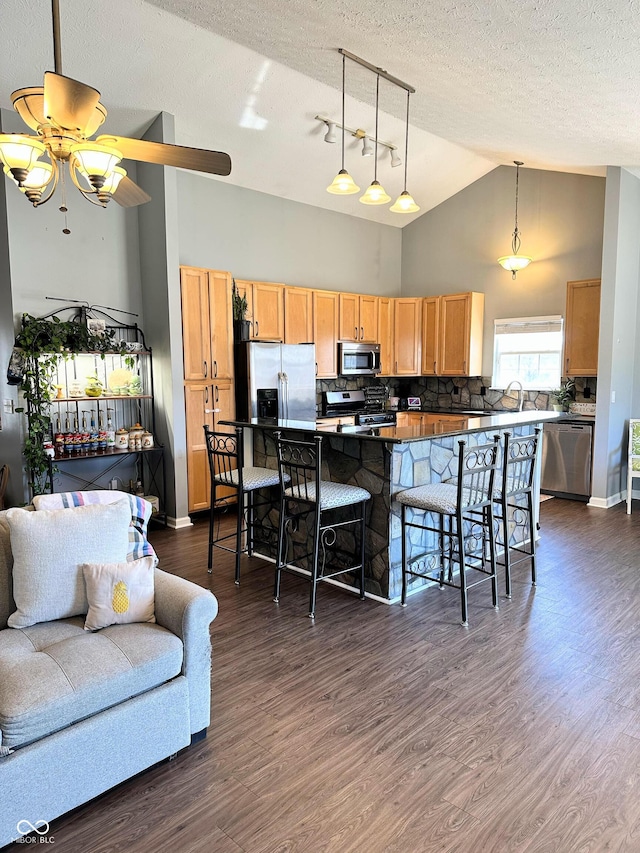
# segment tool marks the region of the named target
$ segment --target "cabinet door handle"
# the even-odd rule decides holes
[[[354,339],[357,340],[358,340],[358,327],[356,326],[354,326]]]
[[[204,378],[207,378],[208,372],[208,365],[206,359],[204,362],[203,360],[204,372]]]
[[[319,363],[315,362],[315,374],[317,377],[318,373],[318,364]]]
[[[398,363],[396,359],[395,366],[396,373],[397,375],[398,367]]]
[[[219,395],[218,386],[215,386],[215,403],[218,403],[219,401]]]
[[[259,335],[259,323],[256,319],[255,324],[255,337],[258,337]]]
[[[214,374],[213,372],[214,378],[217,378],[217,370],[218,370],[217,366],[217,362],[215,359],[213,363],[214,369]]]
[[[463,363],[463,374],[466,374],[466,360],[464,360]]]
[[[568,357],[566,359],[566,371],[567,375],[569,371],[569,361],[570,361]]]
[[[208,405],[209,399],[208,390],[209,390],[207,385],[205,388],[205,405]]]
[[[436,362],[434,359],[433,368],[433,372],[435,376],[436,373]]]
[[[364,340],[364,331],[362,325],[360,328],[360,340]]]

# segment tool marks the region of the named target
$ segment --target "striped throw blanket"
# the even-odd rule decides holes
[[[149,556],[154,557],[157,564],[157,556],[154,549],[147,539],[147,526],[152,510],[151,504],[142,498],[122,491],[114,490],[96,490],[92,491],[65,492],[34,496],[33,501],[36,510],[53,510],[92,504],[110,504],[124,498],[128,499],[131,510],[131,519],[129,533],[129,548],[127,556],[127,561],[132,561],[142,557]]]

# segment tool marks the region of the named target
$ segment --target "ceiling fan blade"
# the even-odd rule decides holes
[[[225,176],[230,174],[231,168],[231,161],[229,155],[225,153],[163,143],[159,143],[116,136],[102,135],[95,140],[101,144],[117,149],[122,153],[124,158],[150,163],[160,164]]]
[[[145,191],[129,178],[126,176],[121,179],[116,190],[112,197],[121,207],[132,207],[143,204],[151,200],[151,198]]]
[[[97,90],[83,83],[53,72],[45,72],[44,79],[44,116],[62,129],[84,133],[94,116],[94,112],[99,102],[100,94]]]

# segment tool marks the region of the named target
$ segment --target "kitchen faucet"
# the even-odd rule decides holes
[[[524,393],[522,383],[518,380],[511,380],[507,386],[504,393],[505,395],[509,395],[510,390],[517,385],[518,387],[518,411],[523,411]]]

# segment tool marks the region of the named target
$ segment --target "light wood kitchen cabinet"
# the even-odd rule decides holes
[[[231,429],[218,426],[221,419],[232,419],[235,415],[233,389],[233,343],[231,298],[232,280],[229,272],[181,267],[182,322],[183,328],[184,369],[188,492],[188,507],[190,512],[208,509],[210,499],[210,483],[203,425],[207,424],[211,428]]]
[[[438,367],[441,297],[424,297],[422,307],[422,374],[426,376],[437,376]]]
[[[470,292],[459,294],[440,296],[439,352],[437,359],[437,376],[479,376],[482,372],[482,351],[484,308],[484,293]]]
[[[571,377],[576,376],[585,377],[597,375],[601,286],[600,279],[572,281],[567,283],[564,360],[564,375]]]
[[[378,308],[378,330],[377,341],[380,345],[381,367],[380,376],[392,376],[394,368],[394,300],[386,297],[380,297]]]
[[[393,375],[398,376],[407,375],[416,376],[420,374],[421,362],[421,318],[422,300],[418,298],[395,298],[394,303],[394,366]]]
[[[367,295],[362,295],[347,293],[340,293],[339,298],[340,313],[339,328],[339,341],[377,342],[378,324],[378,297]]]
[[[339,324],[339,296],[338,292],[313,290],[313,339],[315,343],[316,367],[316,378],[337,378],[337,347]]]
[[[313,341],[313,291],[309,289],[296,287],[284,287],[284,342],[289,344],[308,343]]]
[[[184,376],[184,381],[199,381],[216,378],[233,378],[233,346],[231,292],[231,277],[229,272],[182,267],[181,276]]]
[[[338,417],[325,417],[318,420],[318,423],[324,427],[341,426],[355,426],[355,416],[340,416]]]
[[[251,322],[251,340],[284,341],[284,285],[278,283],[264,282],[255,282],[236,279],[236,286],[240,295],[245,295],[247,300],[248,308],[246,319]]]
[[[210,502],[210,478],[203,424],[213,428],[213,415],[205,413],[205,409],[212,408],[209,404],[212,398],[212,386],[203,383],[189,382],[184,385],[186,421],[187,443],[188,511],[193,512],[208,509]]]

